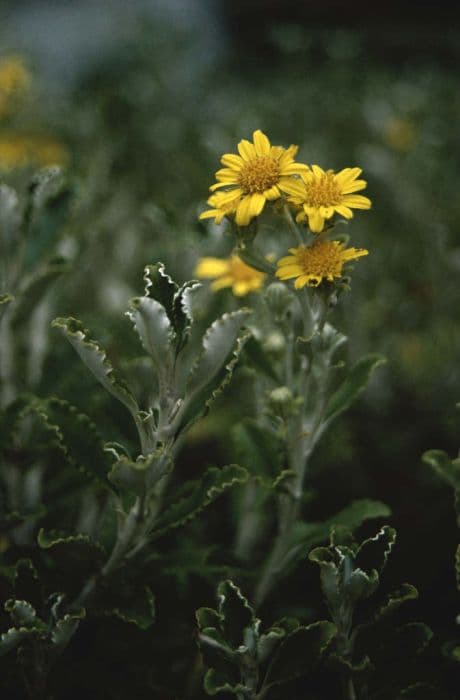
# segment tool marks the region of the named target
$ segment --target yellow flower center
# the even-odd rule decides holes
[[[333,241],[322,242],[316,243],[308,247],[298,247],[297,254],[298,263],[304,273],[316,278],[317,276],[319,282],[321,278],[331,276],[335,277],[340,276],[343,264],[346,260],[340,243]]]
[[[270,156],[257,156],[249,162],[245,163],[239,174],[239,184],[245,194],[261,193],[270,188],[278,182],[280,175],[280,167],[278,161]]]
[[[333,206],[339,203],[341,194],[340,188],[337,182],[333,172],[327,172],[319,176],[313,174],[311,181],[305,185],[307,195],[306,200],[307,205],[312,207]]]

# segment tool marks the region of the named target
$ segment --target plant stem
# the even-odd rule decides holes
[[[293,219],[289,207],[285,204],[283,208],[283,214],[286,221],[290,230],[293,234],[296,240],[299,245],[304,246],[305,244],[301,236],[299,229]]]

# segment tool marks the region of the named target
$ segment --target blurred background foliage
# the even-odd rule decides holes
[[[325,436],[315,457],[312,485],[317,494],[312,517],[324,517],[353,498],[374,497],[389,503],[400,538],[387,574],[392,581],[409,580],[421,590],[418,613],[435,631],[448,638],[454,627],[456,596],[452,559],[456,534],[451,494],[420,461],[423,450],[439,446],[453,455],[458,448],[459,422],[454,406],[460,399],[460,305],[458,301],[460,262],[460,200],[458,196],[460,91],[458,77],[459,34],[450,26],[447,4],[436,15],[429,4],[398,16],[395,3],[379,9],[357,2],[350,16],[339,2],[230,2],[81,2],[3,2],[1,13],[0,100],[0,181],[25,193],[36,167],[57,162],[63,165],[73,194],[70,212],[54,252],[70,260],[70,269],[48,296],[49,316],[75,315],[96,332],[113,356],[137,353],[136,341],[124,312],[128,299],[139,292],[144,264],[160,260],[179,283],[191,278],[200,255],[228,255],[234,242],[227,229],[198,221],[221,153],[234,151],[237,141],[261,127],[275,144],[299,143],[299,160],[329,168],[362,166],[374,208],[351,222],[352,244],[369,248],[370,255],[354,274],[352,293],[342,299],[335,324],[350,337],[347,353],[352,360],[367,352],[381,352],[389,358],[357,405]],[[123,411],[97,385],[62,338],[49,329],[43,372],[32,389],[41,396],[59,395],[90,415],[106,440],[135,440]],[[207,465],[237,460],[228,436],[229,422],[254,409],[247,394],[248,379],[243,369],[221,401],[219,411],[191,434],[178,471],[187,478]],[[228,289],[214,296],[206,284],[199,299],[203,322],[237,303]],[[201,580],[205,571],[189,546],[191,574]],[[209,604],[212,588],[197,587],[196,604]],[[200,531],[212,550],[220,542]],[[90,640],[85,630],[76,642],[83,648]],[[223,528],[220,539],[225,547],[231,535]],[[97,656],[98,640],[93,635],[90,646]],[[302,575],[296,593],[302,598]],[[177,617],[181,606],[179,585]]]

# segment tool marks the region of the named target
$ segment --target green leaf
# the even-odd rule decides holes
[[[198,282],[193,280],[184,283],[176,293],[173,299],[172,320],[176,334],[176,355],[180,352],[188,340],[193,322],[192,305],[192,299],[193,295],[202,285]]]
[[[38,622],[36,612],[30,603],[24,600],[16,600],[10,599],[5,602],[5,610],[9,613],[14,624],[18,627],[34,627],[37,622]]]
[[[0,656],[3,656],[20,645],[24,642],[40,636],[40,631],[36,629],[32,628],[20,627],[22,628],[11,628],[0,636]]]
[[[412,685],[402,691],[398,699],[399,700],[449,700],[449,697],[438,688],[430,684],[420,682]]]
[[[156,613],[154,596],[149,586],[145,585],[141,590],[133,590],[131,595],[128,595],[129,589],[124,591],[124,595],[118,604],[107,610],[105,614],[113,615],[125,622],[132,624],[143,630],[147,630],[154,623]]]
[[[123,455],[115,462],[108,476],[109,480],[121,491],[130,491],[140,495],[146,488],[149,489],[156,483],[166,474],[172,470],[173,464],[169,456],[165,455],[162,451],[155,451],[146,457],[140,456],[134,461]]]
[[[388,526],[384,526],[373,538],[366,539],[360,546],[355,556],[355,566],[360,569],[369,574],[374,570],[380,573],[386,564],[387,560],[396,540],[396,530]]]
[[[204,689],[208,695],[215,695],[224,692],[236,695],[237,697],[241,692],[245,698],[246,690],[245,686],[240,683],[234,684],[229,683],[225,677],[217,672],[215,669],[209,669],[204,678]]]
[[[178,413],[177,419],[180,424],[182,430],[188,429],[196,421],[207,413],[214,402],[230,381],[244,346],[250,336],[248,332],[242,332],[242,334],[237,338],[228,362],[224,364],[210,382],[198,393],[186,396],[181,409]]]
[[[245,346],[244,357],[246,363],[255,368],[258,372],[267,376],[267,377],[278,385],[282,382],[266,352],[263,348],[259,340],[252,336],[251,336]]]
[[[320,621],[306,627],[302,625],[288,635],[279,647],[269,667],[264,683],[264,688],[272,685],[284,683],[295,678],[308,674],[317,664],[321,656],[336,634],[336,628],[333,623],[326,621]]]
[[[75,349],[83,361],[96,378],[104,387],[108,391],[126,406],[132,414],[137,414],[139,408],[130,390],[122,379],[117,376],[112,366],[107,358],[105,350],[94,340],[90,338],[89,333],[77,319],[71,317],[67,318],[57,318],[52,322],[52,326],[60,329]]]
[[[56,243],[66,221],[68,217],[73,196],[73,192],[66,183],[61,169],[55,165],[44,168],[34,175],[30,187],[30,198],[25,214],[25,223],[27,231],[27,242],[24,259],[26,267],[30,267],[37,264],[41,257],[52,249]]]
[[[357,397],[365,388],[371,375],[376,368],[387,361],[383,356],[376,354],[370,354],[358,360],[336,392],[330,398],[326,407],[324,417],[326,421],[331,421],[341,413],[348,409]]]
[[[165,309],[171,323],[173,323],[174,316],[173,312],[174,298],[178,290],[178,286],[165,271],[165,266],[161,261],[154,264],[148,265],[144,268],[145,296],[155,300]]]
[[[435,472],[447,483],[456,490],[460,490],[460,457],[452,460],[444,451],[438,450],[431,450],[423,453],[423,461],[434,469]]]
[[[0,322],[2,318],[7,309],[8,305],[14,301],[15,297],[9,294],[4,294],[0,295]]]
[[[45,551],[48,564],[53,569],[53,585],[59,590],[64,590],[70,595],[79,593],[82,586],[92,577],[100,571],[107,558],[104,548],[86,535],[65,535],[51,531],[47,533],[41,528],[36,539],[40,548]]]
[[[76,407],[64,400],[53,397],[41,403],[50,423],[57,426],[62,437],[63,445],[70,461],[78,470],[82,471],[106,485],[110,462],[108,454],[104,448],[104,443],[94,423],[85,415],[79,412]],[[84,434],[84,440],[81,439]]]
[[[410,600],[414,600],[418,598],[418,592],[416,588],[410,584],[403,583],[400,588],[387,595],[384,601],[377,609],[374,614],[374,618],[376,621],[384,618],[390,615],[406,602]]]
[[[12,188],[4,184],[0,184],[0,229],[2,232],[0,239],[0,258],[6,258],[17,251],[19,244],[18,235],[20,231],[21,219],[21,214],[18,197],[16,191]]]
[[[186,387],[186,391],[189,398],[195,396],[201,391],[208,386],[226,363],[236,344],[242,327],[251,312],[249,309],[241,309],[230,313],[227,313],[213,323],[207,330],[202,341],[203,347],[202,352],[192,368]]]
[[[361,499],[353,502],[338,513],[322,522],[311,523],[299,522],[292,531],[291,546],[283,565],[288,565],[302,557],[313,546],[328,539],[331,531],[338,526],[343,526],[352,531],[357,529],[365,520],[388,517],[391,513],[387,505],[381,502],[368,499]]]
[[[13,328],[17,328],[29,318],[46,293],[57,278],[63,274],[69,269],[69,265],[65,259],[58,257],[50,261],[41,269],[34,272],[25,283],[17,296],[17,300],[11,315]]]
[[[210,468],[198,481],[190,482],[182,489],[188,494],[181,497],[176,501],[166,507],[155,524],[152,536],[156,538],[171,529],[176,528],[188,522],[223,493],[229,489],[247,482],[249,478],[249,474],[246,469],[237,465],[228,465],[221,468]]]
[[[207,607],[202,607],[196,611],[195,615],[199,629],[205,629],[203,628],[213,627],[217,628],[220,626],[222,619],[221,615],[215,610],[211,608]]]
[[[172,354],[174,337],[174,331],[165,309],[158,301],[149,297],[139,297],[132,300],[127,314],[133,323],[144,348],[152,358],[159,374],[165,381],[171,371],[173,360]]]
[[[254,613],[246,598],[242,594],[239,588],[231,580],[225,580],[220,583],[217,591],[219,603],[219,612],[222,617],[222,628],[224,637],[231,647],[236,649],[245,643],[245,630],[254,626],[255,622]]]
[[[279,474],[282,464],[284,456],[284,444],[280,437],[270,429],[262,426],[255,419],[249,418],[243,422],[236,424],[232,430],[232,436],[238,460],[243,464],[249,467],[252,475],[263,476],[275,476]]]
[[[65,648],[74,635],[80,624],[81,620],[85,618],[86,614],[85,609],[80,609],[79,611],[69,614],[64,615],[64,618],[58,619],[51,632],[51,640],[56,647]]]

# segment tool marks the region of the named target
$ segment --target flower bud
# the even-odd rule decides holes
[[[265,299],[268,307],[273,314],[275,320],[279,321],[283,318],[292,302],[293,296],[285,284],[278,282],[272,282],[267,288],[265,294]]]

